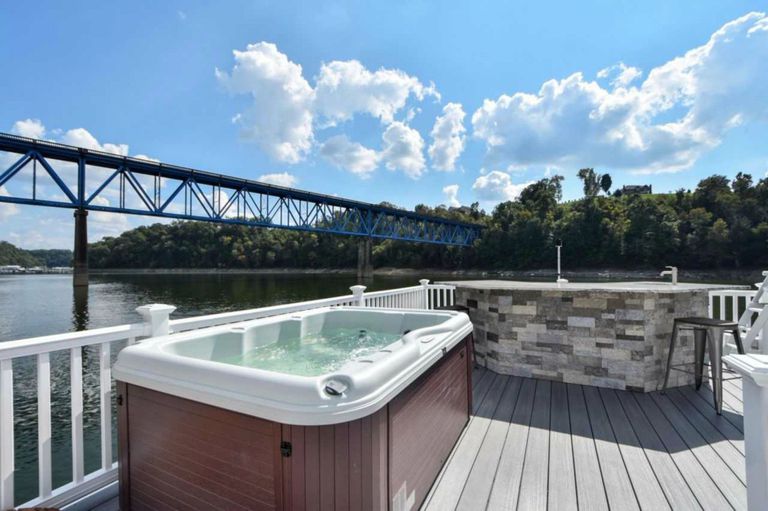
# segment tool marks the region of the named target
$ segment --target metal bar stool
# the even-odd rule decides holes
[[[731,332],[734,338],[739,355],[745,353],[741,340],[737,322],[698,317],[688,317],[686,318],[676,318],[674,322],[662,392],[667,388],[670,371],[675,370],[691,374],[691,372],[682,368],[688,364],[671,365],[678,333],[682,329],[692,329],[694,333],[694,346],[695,356],[693,372],[697,391],[701,386],[703,377],[705,351],[709,352],[709,366],[711,370],[711,376],[707,376],[712,382],[715,408],[718,415],[722,413],[722,384],[723,380],[722,351],[725,332]]]

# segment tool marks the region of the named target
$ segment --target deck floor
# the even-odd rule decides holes
[[[723,416],[715,413],[710,389],[705,384],[699,392],[690,387],[643,394],[503,375],[476,368],[474,376],[474,414],[428,496],[422,509],[441,511],[454,509],[623,510],[747,509],[746,497],[741,380],[725,381]]]

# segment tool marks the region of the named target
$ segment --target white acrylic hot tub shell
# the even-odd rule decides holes
[[[346,422],[367,416],[381,408],[431,366],[449,350],[473,331],[467,315],[459,312],[380,309],[348,307],[330,307],[150,339],[122,350],[113,369],[114,379],[215,406],[287,424],[304,425],[322,425]],[[262,335],[272,331],[276,337],[280,330],[300,322],[307,328],[322,322],[333,321],[335,317],[369,330],[385,328],[401,329],[413,325],[433,323],[434,326],[415,328],[398,340],[372,356],[346,364],[337,371],[316,377],[299,376],[207,360],[205,351],[215,349],[210,340],[257,329]],[[343,383],[348,389],[340,396],[330,396],[323,390],[330,380]],[[257,334],[251,341],[259,343],[265,340]]]

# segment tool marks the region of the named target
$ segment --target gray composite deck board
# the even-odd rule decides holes
[[[741,388],[734,385],[733,380],[728,380],[723,382],[723,386],[724,392],[728,392],[735,400],[739,402],[743,405],[742,392]]]
[[[669,504],[646,455],[640,444],[639,440],[616,395],[615,391],[608,389],[600,389],[600,393],[626,468],[640,506],[644,510],[659,510],[670,509]]]
[[[684,398],[676,392],[672,392],[668,396],[671,402],[677,407],[679,411],[717,453],[720,457],[743,483],[746,484],[746,473],[744,461],[744,454],[737,449],[720,431],[701,414]]]
[[[746,493],[744,484],[718,454],[712,445],[706,441],[684,415],[682,415],[666,396],[655,394],[652,398],[666,417],[674,426],[690,450],[710,476],[717,483],[720,490],[733,507],[746,510]]]
[[[512,377],[504,390],[500,401],[465,484],[458,504],[456,509],[471,511],[477,508],[478,504],[484,506],[489,498],[501,454],[522,383],[522,379],[518,377]]]
[[[608,502],[590,422],[581,385],[567,385],[568,399],[568,409],[570,417],[575,476],[576,480],[577,502],[581,509],[603,511],[609,509]]]
[[[524,379],[503,447],[488,504],[489,509],[499,510],[516,509],[520,488],[520,483],[524,462],[536,385],[536,380],[530,379]]]
[[[717,415],[713,407],[707,405],[695,395],[695,391],[689,388],[675,389],[670,392],[677,392],[687,400],[692,405],[732,443],[743,456],[745,452],[743,436],[742,431],[737,428],[726,416],[721,415]]]
[[[667,451],[663,443],[643,412],[632,394],[619,392],[617,396],[625,413],[635,432],[670,506],[675,510],[692,510],[701,509],[700,505],[674,461],[672,457]]]
[[[730,396],[723,416],[715,415],[710,389],[704,387],[698,392],[689,387],[644,394],[518,377],[489,376],[479,369],[474,376],[484,387],[475,405],[475,413],[434,486],[423,508],[434,510],[511,510],[515,509],[582,510],[664,509],[683,510],[746,509],[746,488],[739,476],[744,470],[742,431],[733,424],[740,415],[739,401]]]
[[[711,511],[726,509],[731,507],[719,488],[717,483],[707,472],[688,447],[676,428],[665,416],[650,395],[638,395],[634,397],[653,428],[658,435],[694,494],[703,508]]]
[[[598,391],[597,387],[584,387],[584,394],[602,473],[609,504],[611,509],[618,509],[627,510],[640,508],[617,442],[613,433],[612,428]]]
[[[576,482],[567,391],[566,385],[560,382],[552,383],[551,399],[550,435],[549,446],[550,451],[549,464],[548,506],[550,510],[568,511],[574,511],[578,509],[578,504],[576,492]]]
[[[743,434],[744,429],[743,420],[743,410],[740,408],[734,408],[729,401],[724,399],[722,411],[722,416]],[[707,387],[703,386],[698,392],[689,387],[681,390],[687,393],[688,396],[691,396],[691,400],[696,399],[705,406],[714,409],[713,404],[712,391]]]
[[[546,511],[548,499],[548,481],[550,450],[549,440],[550,434],[551,382],[540,379],[537,383],[528,437],[520,490],[518,497],[517,509],[525,511]]]

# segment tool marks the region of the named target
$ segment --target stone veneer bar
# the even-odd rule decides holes
[[[708,316],[708,290],[734,286],[691,284],[669,284],[657,282],[589,283],[569,283],[565,284],[488,280],[449,282],[457,286],[455,303],[467,306],[475,331],[475,352],[478,363],[498,373],[540,378],[564,382],[644,392],[655,391],[663,378],[674,317]],[[676,347],[673,364],[693,363],[693,341],[690,331],[683,331]],[[669,386],[678,386],[692,383],[692,375],[673,370]]]

